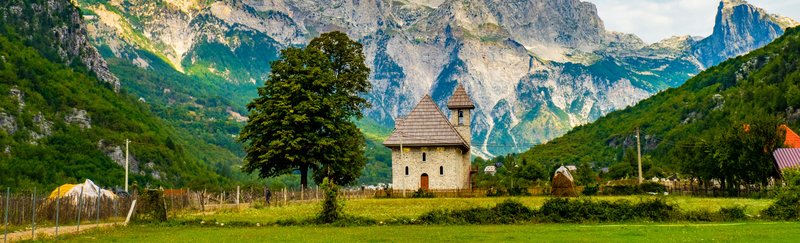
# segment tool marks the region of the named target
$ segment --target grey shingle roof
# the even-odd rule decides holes
[[[412,110],[408,116],[398,120],[395,127],[395,131],[385,140],[383,144],[388,147],[399,147],[401,143],[405,146],[413,147],[422,146],[459,146],[463,147],[465,151],[469,150],[468,144],[465,140],[456,130],[437,106],[430,96],[425,95],[416,107]]]
[[[453,94],[449,100],[447,104],[448,108],[453,109],[475,109],[474,104],[470,98],[466,91],[461,84],[458,84]]]

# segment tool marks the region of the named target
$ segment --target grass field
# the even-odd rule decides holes
[[[684,222],[646,223],[633,222],[606,224],[533,224],[511,225],[402,225],[345,227],[323,226],[254,226],[256,222],[265,225],[281,220],[292,219],[301,220],[314,217],[319,209],[319,203],[297,203],[285,206],[256,209],[252,208],[189,214],[177,217],[178,221],[200,219],[207,222],[203,225],[195,224],[181,225],[175,221],[159,225],[137,225],[90,231],[79,235],[60,237],[58,241],[77,242],[275,242],[381,242],[460,241],[505,242],[509,241],[540,242],[560,241],[575,242],[640,242],[644,240],[656,242],[710,241],[761,242],[785,242],[800,237],[800,222],[771,222],[753,221],[726,223],[688,223]],[[509,198],[433,198],[429,199],[366,199],[346,200],[345,211],[350,215],[366,217],[382,221],[398,218],[415,218],[426,212],[436,209],[460,209],[474,207],[490,207]],[[721,207],[744,206],[748,215],[755,215],[773,202],[768,199],[710,198],[666,196],[667,202],[677,206],[682,210],[702,210],[717,211]],[[538,208],[546,201],[548,197],[519,197],[514,199],[529,207]],[[620,200],[639,201],[653,196],[626,196],[622,197],[593,197],[594,200]],[[236,222],[249,222],[248,226],[233,226]]]
[[[525,197],[499,198],[493,197],[491,198],[443,198],[399,199],[364,199],[346,200],[345,205],[345,213],[349,215],[366,217],[384,221],[398,217],[415,218],[426,212],[436,209],[461,209],[473,207],[489,207],[508,199],[518,200],[526,206],[538,209],[549,197]],[[316,203],[299,203],[280,207],[271,207],[259,209],[223,210],[211,213],[186,215],[180,217],[184,219],[190,219],[215,220],[221,222],[231,222],[236,221],[267,224],[280,220],[293,219],[300,220],[312,217],[320,210],[320,205]],[[767,207],[772,203],[771,199],[712,198],[711,198],[670,196],[666,197],[667,202],[676,205],[682,210],[690,210],[707,209],[711,211],[718,211],[720,207],[741,206],[745,207],[747,214],[756,215],[763,209]],[[591,198],[597,200],[623,200],[638,201],[652,196],[604,196]]]
[[[219,227],[196,227],[178,226],[174,227],[140,226],[121,227],[95,231],[59,239],[66,242],[254,242],[440,242],[608,242],[687,242],[707,241],[744,242],[789,242],[800,238],[800,222],[777,222],[773,223],[751,222],[747,223],[704,224],[630,224],[626,225],[606,224],[557,224],[450,226],[383,226],[361,227],[251,227],[241,228]]]

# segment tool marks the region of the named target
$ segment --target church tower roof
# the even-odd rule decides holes
[[[461,136],[441,111],[429,95],[425,95],[415,108],[413,109],[407,117],[398,120],[395,127],[395,131],[385,140],[383,144],[388,147],[397,147],[401,145],[410,147],[415,146],[459,146],[469,151],[469,146],[465,139]]]
[[[453,94],[446,105],[450,109],[473,109],[475,108],[474,104],[469,96],[466,91],[461,84],[458,84]]]

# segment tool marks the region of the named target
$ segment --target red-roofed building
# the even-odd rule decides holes
[[[788,148],[800,148],[800,136],[792,130],[787,126],[783,125],[780,127],[786,131],[786,133],[784,145]]]

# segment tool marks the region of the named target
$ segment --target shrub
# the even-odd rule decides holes
[[[616,202],[600,201],[596,202],[588,199],[580,199],[574,200],[559,198],[554,198],[546,201],[539,211],[542,220],[546,222],[612,222],[635,220],[665,221],[676,215],[675,207],[666,203],[663,199],[657,199],[647,200],[634,204],[625,200],[621,200]]]
[[[667,191],[666,187],[662,184],[656,182],[646,181],[648,182],[644,182],[638,186],[640,194],[641,193],[646,193],[650,192],[657,193],[662,193]]]
[[[619,185],[607,186],[603,188],[602,195],[631,195],[647,193],[662,193],[667,191],[666,186],[656,182],[647,181],[639,185]]]
[[[490,187],[486,192],[486,196],[489,197],[498,197],[507,195],[506,191],[501,188]]]
[[[427,224],[506,224],[530,221],[535,217],[535,211],[527,207],[516,201],[510,200],[506,200],[491,208],[485,208],[479,207],[457,210],[434,210],[426,213],[419,217],[419,222]]]
[[[604,195],[631,195],[638,194],[638,188],[634,185],[615,185],[611,186],[605,186],[602,191],[603,196]]]
[[[149,190],[143,190],[139,196],[139,201],[135,212],[134,222],[141,223],[150,223],[163,222],[167,220],[167,217],[163,192],[159,190],[147,189]]]
[[[332,182],[328,178],[324,178],[322,185],[324,197],[322,204],[322,210],[318,216],[317,220],[321,223],[332,223],[343,217],[342,209],[344,205],[337,200],[338,192],[338,187]]]
[[[421,188],[419,189],[413,193],[412,197],[415,198],[434,198],[434,194],[430,192],[426,191]]]
[[[689,211],[684,213],[681,218],[688,221],[702,221],[706,222],[719,221],[719,214],[716,214],[711,212],[707,210],[692,210],[694,211]]]
[[[508,195],[513,196],[530,196],[531,194],[526,187],[513,187],[508,189]]]
[[[762,210],[762,214],[768,218],[784,220],[795,220],[800,219],[800,187],[788,187],[783,190],[777,197],[775,202],[766,209]]]
[[[595,185],[593,186],[585,186],[583,190],[582,194],[588,196],[592,196],[597,194],[599,190],[599,186]]]
[[[735,206],[731,207],[724,207],[720,209],[719,213],[724,221],[736,221],[746,219],[745,208],[746,207],[740,206]]]

